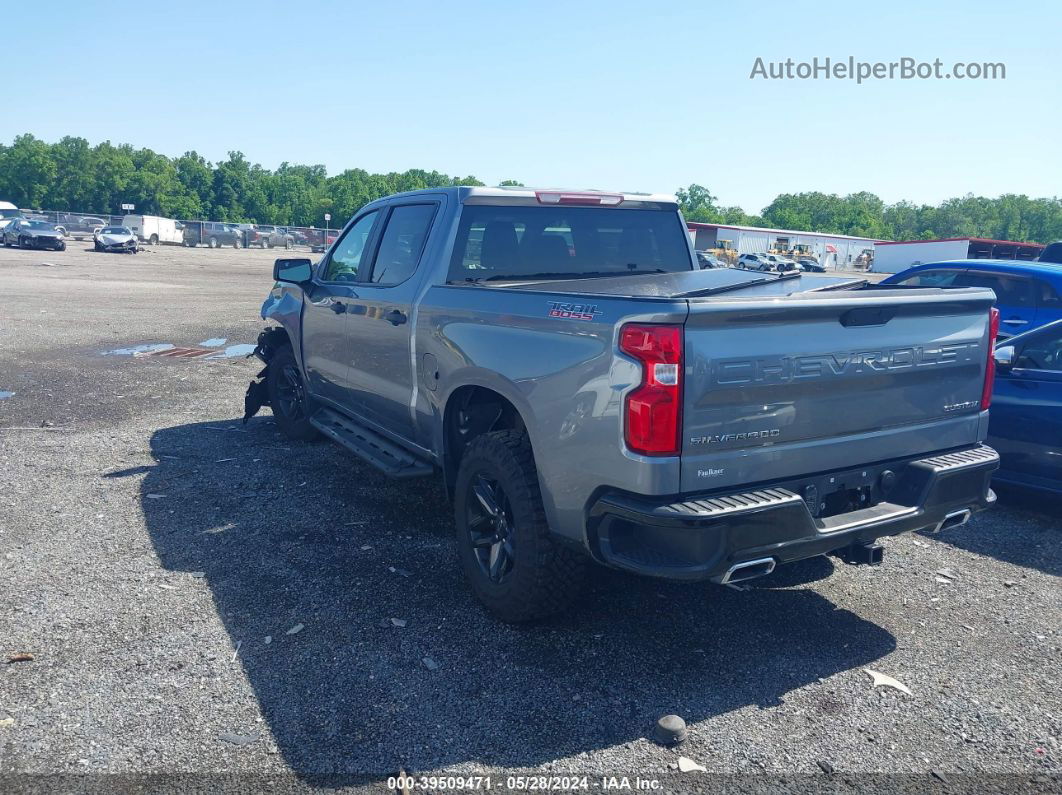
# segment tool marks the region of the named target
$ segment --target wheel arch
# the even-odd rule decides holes
[[[486,433],[501,430],[517,430],[529,434],[527,420],[514,401],[492,387],[479,384],[465,384],[453,390],[447,397],[443,413],[442,436],[444,480],[448,492],[452,498],[457,473],[464,451],[472,440]]]

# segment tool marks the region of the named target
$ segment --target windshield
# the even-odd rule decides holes
[[[674,210],[494,205],[464,205],[448,277],[450,281],[518,279],[541,277],[555,278],[654,272],[690,271],[694,269],[689,252],[687,234]]]
[[[105,227],[101,230],[101,234],[124,235],[131,235],[132,233],[130,229],[123,227],[118,227],[113,226],[109,227]]]

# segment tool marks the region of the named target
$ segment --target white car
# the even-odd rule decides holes
[[[766,258],[767,255],[751,253],[752,254],[741,254],[737,261],[737,267],[751,270],[759,270],[763,271],[771,269],[771,265]]]
[[[130,228],[123,226],[106,226],[96,231],[93,237],[95,251],[100,252],[112,251],[119,252],[138,253],[139,243],[137,236]]]

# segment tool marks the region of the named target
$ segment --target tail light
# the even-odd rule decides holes
[[[994,307],[990,309],[988,351],[984,383],[980,406],[981,411],[987,410],[990,406],[994,382],[996,366],[994,356],[994,349],[998,334],[1000,323],[1000,314],[998,309]]]
[[[682,326],[670,325],[645,325],[627,324],[621,330],[619,349],[640,362],[643,370],[641,384],[626,396],[625,440],[629,449],[637,453],[653,456],[679,455],[680,449],[683,353],[682,344]]]

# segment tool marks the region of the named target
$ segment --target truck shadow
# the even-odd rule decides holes
[[[974,517],[968,524],[936,534],[922,533],[928,537],[977,554],[989,556],[1001,561],[1025,568],[1032,568],[1054,576],[1062,576],[1062,547],[1059,526],[1062,516],[1057,495],[1018,487],[993,484],[999,500],[991,511]]]
[[[329,444],[297,444],[281,439],[270,419],[258,418],[245,427],[232,422],[188,424],[156,431],[150,442],[155,462],[142,483],[142,508],[153,544],[164,567],[174,572],[203,572],[224,623],[281,754],[295,773],[304,777],[366,774],[377,776],[462,763],[523,767],[643,738],[659,715],[678,712],[692,725],[743,707],[770,708],[795,688],[878,659],[895,649],[894,636],[806,588],[785,590],[786,580],[745,592],[712,586],[665,583],[596,569],[582,604],[569,615],[547,623],[514,629],[487,618],[471,597],[456,566],[450,508],[439,480],[393,482]],[[828,720],[845,707],[824,698],[818,719]],[[803,573],[812,579],[829,574],[828,562],[815,562]]]

